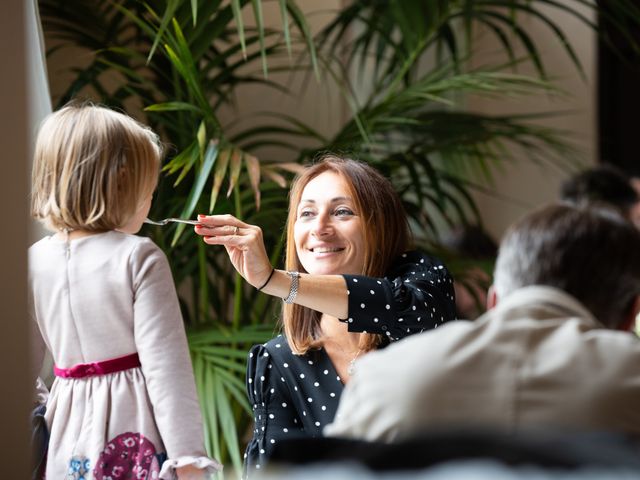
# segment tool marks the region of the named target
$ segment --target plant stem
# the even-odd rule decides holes
[[[205,323],[207,319],[207,311],[209,303],[209,294],[207,274],[206,270],[207,268],[207,261],[204,242],[198,242],[198,259],[199,281],[199,306],[197,314],[197,323]]]

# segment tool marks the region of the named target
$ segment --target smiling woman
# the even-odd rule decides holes
[[[247,392],[254,411],[255,430],[245,456],[246,472],[263,467],[270,453],[280,439],[296,436],[322,436],[322,428],[333,420],[341,393],[354,370],[356,360],[365,354],[409,335],[433,328],[455,318],[455,303],[452,280],[447,270],[439,260],[411,249],[411,236],[406,216],[399,197],[388,180],[367,164],[334,156],[326,156],[301,174],[294,182],[290,195],[285,270],[275,270],[270,264],[259,227],[244,223],[232,216],[199,216],[195,230],[208,244],[225,246],[235,268],[249,283],[263,292],[284,299],[283,316],[284,333],[263,345],[254,346],[248,356]]]

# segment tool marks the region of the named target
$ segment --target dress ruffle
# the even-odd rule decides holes
[[[208,475],[213,475],[214,473],[222,471],[223,466],[215,460],[210,458],[201,456],[197,457],[191,456],[183,456],[166,460],[163,464],[158,478],[165,480],[174,480],[176,477],[175,470],[188,465],[192,465],[200,469],[205,470]]]
[[[49,391],[41,377],[37,377],[35,387],[35,397],[34,401],[38,404],[42,405],[46,405],[49,397]]]

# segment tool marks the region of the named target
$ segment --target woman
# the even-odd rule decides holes
[[[247,388],[255,419],[254,435],[245,453],[245,467],[260,469],[278,440],[297,435],[321,436],[323,427],[333,420],[344,385],[349,381],[356,359],[395,340],[435,327],[455,318],[455,303],[452,279],[441,262],[418,252],[410,252],[410,230],[400,199],[388,180],[367,164],[333,156],[328,156],[303,172],[292,185],[287,226],[286,270],[273,270],[266,252],[260,228],[242,222],[230,215],[199,216],[200,225],[195,229],[209,245],[225,245],[235,268],[249,283],[263,292],[284,299],[283,317],[284,333],[263,345],[256,345],[250,350],[247,377]]]

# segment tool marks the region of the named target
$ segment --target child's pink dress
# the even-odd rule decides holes
[[[182,319],[169,266],[164,253],[147,238],[111,231],[65,242],[53,237],[44,238],[31,247],[29,253],[29,278],[31,310],[57,368],[62,369],[125,357],[131,359],[138,355],[140,366],[94,376],[91,366],[80,367],[81,378],[56,378],[48,400],[46,418],[51,433],[46,472],[46,479],[140,479],[173,478],[175,466],[195,464],[212,472],[221,468],[217,462],[208,458],[203,445],[202,421]]]

